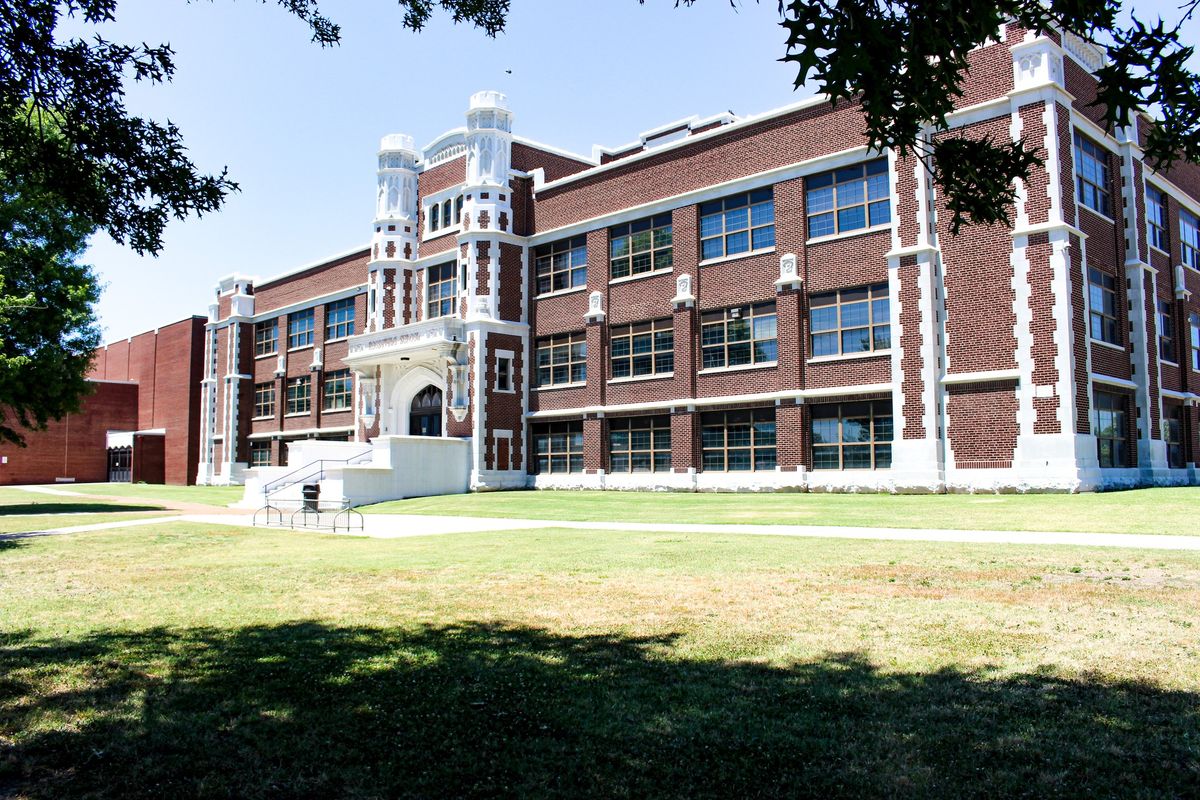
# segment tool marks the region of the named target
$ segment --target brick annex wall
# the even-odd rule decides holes
[[[1011,468],[1019,430],[1016,423],[1017,403],[1015,382],[1007,381],[947,386],[948,438],[956,467],[961,469],[980,468]]]
[[[519,336],[490,333],[485,340],[486,356],[484,375],[485,384],[490,390],[496,386],[497,374],[497,351],[506,350],[515,354],[512,368],[513,392],[486,391],[485,396],[486,420],[484,450],[485,469],[521,469],[525,438],[522,405],[526,371],[522,340]],[[500,463],[497,457],[495,431],[506,430],[512,432],[508,464]]]
[[[105,482],[108,478],[106,441],[107,431],[114,430],[130,431],[137,427],[139,387],[132,383],[95,382],[93,393],[83,399],[80,412],[66,415],[62,420],[50,422],[46,430],[25,432],[26,448],[6,443],[0,444],[0,455],[7,457],[7,463],[0,464],[0,485],[53,483],[60,478],[67,478],[77,482]]]

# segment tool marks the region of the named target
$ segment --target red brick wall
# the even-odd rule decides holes
[[[366,284],[370,249],[364,249],[351,255],[319,265],[303,272],[269,281],[255,287],[255,313],[259,314],[296,303],[306,302],[315,297]]]
[[[947,391],[948,437],[954,456],[955,466],[959,468],[1011,468],[1018,432],[1016,387],[1012,381],[948,386]]]
[[[485,381],[486,423],[484,450],[485,469],[520,469],[525,439],[522,415],[522,396],[525,378],[525,363],[521,337],[492,333],[487,336],[485,344],[486,357],[484,377]],[[512,370],[514,392],[510,393],[491,391],[497,384],[497,350],[506,350],[515,354]],[[512,431],[512,440],[509,450],[510,462],[506,464],[498,463],[494,433],[498,430]]]

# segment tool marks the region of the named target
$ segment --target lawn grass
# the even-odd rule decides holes
[[[59,512],[50,514],[42,514],[30,512],[19,515],[0,515],[0,534],[21,533],[103,523],[128,521],[148,517],[160,517],[171,514],[171,512],[151,511],[135,511],[137,512],[103,513]]]
[[[660,523],[720,523],[853,526],[875,527],[1176,534],[1200,535],[1200,487],[1148,489],[1092,494],[963,495],[890,495],[886,494],[770,493],[759,494],[566,491],[520,491],[420,498],[388,502],[360,508],[361,512],[475,516],[582,521],[610,521]]]
[[[378,540],[174,523],[121,531],[0,543],[0,793],[23,798],[531,796],[710,797],[1186,797],[1200,789],[1200,555],[1098,549],[549,530]]]
[[[96,483],[94,484],[76,484],[60,487],[66,490],[89,494],[136,498],[150,500],[183,502],[224,507],[242,499],[244,491],[242,486],[190,486],[147,484],[109,483]]]

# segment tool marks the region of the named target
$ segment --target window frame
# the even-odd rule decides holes
[[[890,168],[886,156],[806,176],[804,180],[805,196],[805,229],[808,239],[817,239],[882,228],[892,224]],[[862,209],[862,225],[843,225],[843,214]],[[814,212],[813,207],[821,193],[830,189],[828,204],[821,202],[819,210]],[[828,217],[829,230],[823,227],[825,220],[820,220],[820,230],[813,232],[818,219]],[[878,194],[878,179],[883,176],[883,194]],[[842,202],[843,195],[848,195],[846,202]],[[862,186],[856,191],[850,187]]]
[[[1147,182],[1145,203],[1146,207],[1147,236],[1149,246],[1169,254],[1167,203],[1167,196],[1165,192]]]
[[[1173,304],[1169,301],[1161,298],[1156,298],[1156,309],[1158,316],[1158,354],[1160,361],[1172,364],[1178,364],[1178,341]]]
[[[352,370],[345,368],[326,372],[323,377],[322,396],[322,412],[337,412],[353,410],[354,379]],[[339,400],[344,401],[344,405],[330,405]]]
[[[1200,217],[1181,207],[1179,216],[1180,236],[1180,254],[1182,262],[1185,266],[1200,272]]]
[[[630,474],[645,473],[670,473],[672,469],[671,455],[672,449],[670,415],[659,415],[609,418],[606,442],[606,452],[610,473]],[[646,446],[635,446],[635,432],[647,432]],[[636,468],[635,459],[646,463],[646,468]],[[624,433],[624,444],[618,447],[617,440]]]
[[[849,471],[890,469],[893,462],[893,445],[895,440],[894,413],[891,400],[862,400],[837,403],[812,404],[808,415],[810,463],[813,471]],[[864,419],[868,420],[868,439],[846,439],[847,423]],[[819,441],[818,420],[836,420],[837,442]],[[863,448],[869,453],[870,465],[865,467],[857,462],[847,466],[847,448]],[[819,464],[818,457],[821,452],[837,452],[837,465]],[[828,410],[834,411],[834,416],[825,415]],[[881,421],[887,419],[886,426],[881,425]],[[886,458],[880,459],[885,452]]]
[[[646,274],[673,269],[673,224],[671,211],[615,226],[609,227],[609,281],[631,278]],[[635,240],[645,233],[645,246],[635,248]],[[643,255],[645,259],[645,268],[637,268],[636,263]],[[624,245],[624,255],[618,255],[617,251],[619,245]],[[623,265],[623,271],[618,274],[619,265]]]
[[[460,270],[457,260],[426,267],[424,279],[425,287],[425,319],[456,316],[458,312],[460,288],[459,284]],[[434,299],[433,292],[436,286],[440,295]],[[435,305],[438,313],[433,313]],[[449,277],[443,275],[448,271]],[[444,291],[448,285],[449,292]],[[435,281],[435,272],[438,276]]]
[[[279,326],[277,317],[269,320],[262,320],[254,324],[254,338],[255,358],[277,355],[279,339],[278,334]],[[271,334],[269,338],[260,335],[269,330]],[[266,342],[270,342],[270,350],[265,349]]]
[[[550,388],[585,385],[587,380],[587,349],[586,332],[575,332],[539,338],[535,342],[535,388]],[[554,371],[556,367],[565,367],[567,376],[565,380],[554,380]],[[554,361],[556,357],[565,351],[567,357],[565,361]],[[582,367],[581,374],[576,379],[577,367]],[[549,382],[543,382],[543,374],[549,375]],[[543,364],[543,352],[548,353]]]
[[[1090,340],[1124,348],[1124,343],[1121,329],[1120,300],[1117,290],[1117,278],[1095,267],[1088,266],[1089,323],[1088,328]],[[1095,290],[1100,290],[1102,299],[1109,293],[1112,297],[1112,313],[1107,313],[1103,306],[1097,311]],[[1096,326],[1099,322],[1101,336],[1096,336]],[[1107,333],[1113,335],[1114,339],[1105,338]]]
[[[701,462],[701,472],[761,472],[776,471],[778,466],[777,423],[775,406],[702,412],[699,419]],[[733,424],[747,427],[748,437],[747,444],[738,442],[731,446],[730,441],[731,417],[735,418]],[[749,466],[744,469],[738,468],[730,469],[730,451],[740,452],[748,450],[748,461],[742,462]],[[721,444],[713,447],[706,438],[706,431],[721,430]],[[709,467],[710,455],[721,453],[721,468]],[[759,441],[766,433],[765,428],[760,431],[759,425],[771,427],[768,441]],[[769,451],[769,462],[759,466],[761,452],[764,462],[768,462],[767,455]],[[747,418],[745,422],[735,419],[743,415]]]
[[[354,297],[349,297],[327,303],[325,307],[325,339],[325,343],[351,337],[355,334],[356,324],[356,306]],[[338,317],[338,315],[347,310],[349,311],[348,317]]]
[[[1074,172],[1076,180],[1076,200],[1078,204],[1109,219],[1113,219],[1112,186],[1111,168],[1108,150],[1076,129],[1074,135]],[[1087,166],[1092,166],[1094,171],[1099,168],[1100,175],[1088,174]],[[1092,197],[1099,198],[1099,209],[1089,201]]]
[[[566,238],[538,246],[534,252],[534,267],[535,295],[542,296],[587,287],[587,237],[583,234]],[[565,285],[555,288],[555,277],[566,275]],[[548,281],[549,289],[542,289],[543,278]]]
[[[271,466],[271,446],[270,441],[260,441],[256,440],[249,443],[249,464],[251,468],[266,467]],[[261,461],[255,456],[265,452],[266,457],[265,461]]]
[[[265,419],[274,418],[276,411],[276,387],[274,381],[255,383],[254,390],[253,415],[254,419]]]
[[[313,346],[315,337],[315,309],[309,308],[287,314],[288,338],[288,351],[303,349]],[[294,343],[300,340],[306,340],[299,344]],[[306,327],[302,324],[306,322]]]
[[[1178,469],[1186,467],[1186,457],[1184,449],[1183,424],[1183,415],[1184,405],[1167,405],[1162,420],[1163,440],[1166,446],[1168,468]]]
[[[1129,463],[1128,400],[1127,396],[1111,392],[1093,389],[1091,421],[1092,434],[1097,438],[1097,456],[1100,468],[1127,468]],[[1115,427],[1118,432],[1115,436],[1101,435],[1101,431],[1108,431]],[[1100,401],[1102,397],[1107,404],[1116,399],[1118,407],[1106,406]],[[1100,421],[1106,417],[1110,418],[1109,424],[1102,426]],[[1114,443],[1110,445],[1107,454],[1105,448],[1105,442]]]
[[[778,315],[775,300],[705,311],[700,313],[700,341],[701,371],[710,370],[732,369],[774,365],[778,364]],[[748,338],[729,340],[730,323],[742,320],[748,321]],[[731,346],[740,348],[744,344],[749,346],[750,360],[732,364],[730,357]],[[774,320],[770,323],[772,334],[769,338],[757,336],[757,320],[763,320],[764,327],[767,319]],[[718,347],[723,354],[722,364],[709,364],[709,352],[715,352]],[[709,340],[707,333],[721,327],[721,341]],[[760,343],[765,347],[770,342],[770,358],[760,356]],[[722,315],[720,320],[715,319],[716,315]]]
[[[583,420],[570,420],[556,422],[536,423],[532,426],[533,446],[533,455],[532,462],[535,475],[580,474],[584,473],[583,448]],[[555,459],[562,459],[566,470],[555,469]],[[543,471],[542,466],[543,458],[548,468]]]
[[[832,359],[870,354],[891,352],[892,347],[889,285],[885,282],[867,285],[851,287],[810,295],[808,299],[808,341],[811,357]],[[846,351],[846,335],[866,330],[868,347],[864,349]],[[866,322],[845,324],[845,309],[859,306],[864,304],[868,312]],[[819,310],[834,309],[835,323],[833,327],[817,328],[817,317]],[[818,341],[824,341],[831,336],[835,338],[837,351],[829,353],[818,353]],[[880,333],[886,334],[886,343],[880,344]],[[859,292],[866,294],[860,298],[855,296]],[[877,315],[882,315],[883,321],[877,320]]]
[[[773,185],[701,203],[698,207],[699,227],[700,264],[772,251],[775,247],[775,213]],[[745,236],[745,248],[731,251],[729,244],[730,238]],[[745,212],[745,224],[730,229],[728,222],[731,218],[736,220],[743,208]],[[706,252],[707,243],[719,242],[721,247],[720,254]],[[769,214],[769,221],[760,221],[755,225],[756,208],[762,214]],[[720,229],[713,233],[712,220],[720,220]],[[764,240],[760,245],[754,246],[757,239]],[[711,226],[706,236],[706,225]]]
[[[1194,313],[1189,313],[1189,326],[1191,361],[1191,367],[1193,371],[1200,372],[1200,314]]]
[[[497,355],[496,362],[496,369],[495,390],[499,392],[504,392],[511,393],[515,392],[515,386],[513,378],[513,364],[514,360],[513,356],[507,355]]]
[[[671,376],[674,371],[674,339],[673,318],[667,317],[651,320],[609,327],[609,374],[611,380],[619,380]],[[648,351],[635,352],[637,341],[645,338],[649,339],[650,347]],[[648,372],[636,372],[639,359],[648,359],[650,367]],[[624,363],[628,371],[618,375],[618,362]],[[669,339],[667,345],[662,342]]]
[[[312,375],[305,375],[288,378],[285,385],[285,416],[311,415],[312,409]],[[303,394],[298,390],[304,389]]]

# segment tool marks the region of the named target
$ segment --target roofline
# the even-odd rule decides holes
[[[364,245],[360,245],[348,250],[280,272],[267,278],[254,278],[252,284],[256,290],[264,286],[292,276],[361,254],[370,254],[370,242]]]

